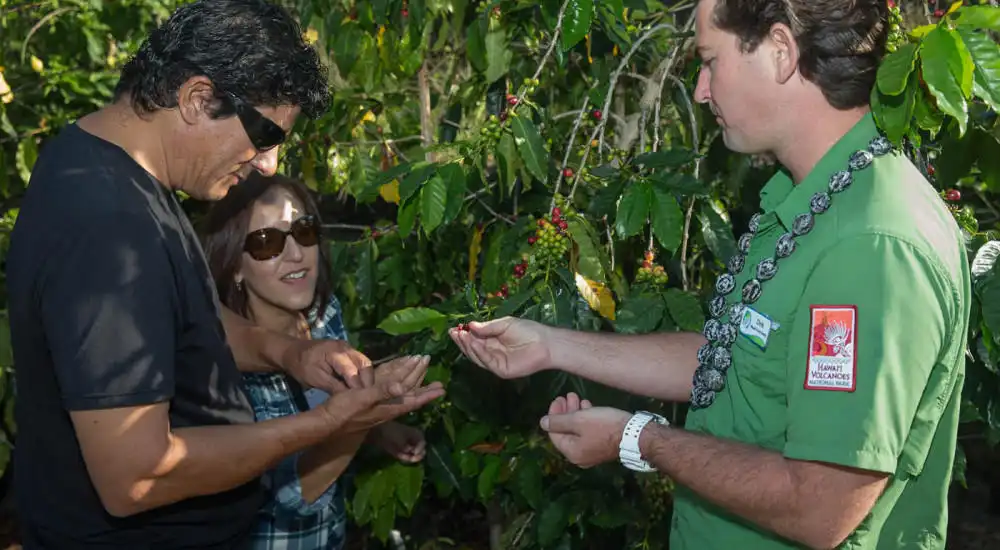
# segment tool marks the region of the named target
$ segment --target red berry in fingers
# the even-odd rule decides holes
[[[961,192],[956,189],[949,189],[946,194],[946,199],[952,202],[956,202],[961,200]]]

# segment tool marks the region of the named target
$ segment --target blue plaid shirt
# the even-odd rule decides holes
[[[258,512],[249,547],[253,550],[339,550],[344,547],[346,530],[346,504],[342,484],[339,480],[331,485],[317,500],[311,503],[305,500],[297,472],[300,453],[288,457],[273,469],[265,473],[262,480],[267,499],[262,509]],[[247,373],[243,376],[245,389],[258,422],[299,413],[300,409],[284,374]],[[339,303],[332,295],[322,318],[317,320],[316,311],[311,312],[308,319],[312,328],[312,339],[347,339]],[[315,391],[310,391],[310,401],[316,399]]]

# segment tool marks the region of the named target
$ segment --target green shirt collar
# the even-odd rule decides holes
[[[786,228],[790,227],[795,216],[808,210],[810,200],[815,193],[826,190],[831,176],[837,171],[845,169],[850,155],[860,149],[866,149],[869,143],[879,133],[870,111],[832,147],[825,154],[800,184],[796,186],[787,172],[783,169],[779,170],[768,182],[760,192],[762,210],[766,213],[773,211]]]

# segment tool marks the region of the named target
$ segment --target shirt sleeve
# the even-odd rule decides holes
[[[333,483],[313,502],[309,502],[304,498],[298,471],[298,462],[303,453],[297,453],[285,458],[277,467],[266,474],[271,477],[275,503],[279,508],[299,516],[308,516],[316,514],[330,506],[338,489],[337,481]]]
[[[920,472],[943,409],[954,388],[954,362],[943,359],[953,351],[958,293],[935,260],[899,238],[878,234],[869,234],[845,239],[823,255],[811,274],[794,313],[789,335],[788,382],[788,428],[784,456],[794,459],[818,461],[892,474],[900,467],[915,475]]]
[[[39,287],[41,316],[64,406],[69,410],[88,410],[146,405],[170,399],[174,391],[175,327],[175,289],[171,265],[162,237],[153,221],[138,215],[117,212],[116,215],[88,220],[86,227],[67,234],[47,264]]]

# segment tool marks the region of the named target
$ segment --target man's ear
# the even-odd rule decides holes
[[[211,81],[203,76],[195,76],[190,78],[180,86],[177,93],[178,103],[178,111],[184,122],[190,125],[196,124],[203,118],[208,117],[217,101]]]
[[[768,37],[773,46],[772,51],[776,82],[783,85],[797,72],[799,59],[799,49],[792,30],[785,24],[779,23],[772,26]]]

